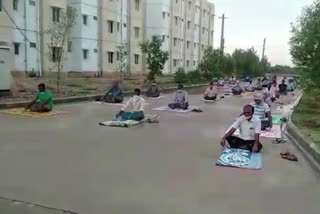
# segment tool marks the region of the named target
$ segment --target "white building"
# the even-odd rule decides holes
[[[204,49],[208,46],[213,46],[214,13],[214,5],[206,0],[148,0],[146,6],[146,34],[147,39],[150,39],[154,36],[161,36],[164,42],[162,48],[164,50],[169,52],[170,58],[166,64],[163,72],[167,74],[171,74],[177,71],[178,68],[182,68],[186,71],[196,69],[202,57]]]

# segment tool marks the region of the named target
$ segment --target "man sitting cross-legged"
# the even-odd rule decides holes
[[[134,96],[128,100],[124,107],[121,110],[116,116],[116,119],[121,121],[126,120],[134,120],[139,121],[144,119],[145,117],[143,110],[144,111],[145,100],[140,96],[141,94],[141,90],[137,88],[138,89],[134,89]]]
[[[218,91],[217,87],[213,85],[215,84],[212,82],[210,82],[210,85],[206,90],[204,94],[204,99],[207,100],[213,101],[217,99]]]
[[[38,89],[39,91],[36,96],[36,97],[25,109],[25,110],[29,110],[32,112],[50,112],[53,108],[53,96],[50,92],[46,91],[46,87],[45,84],[42,83],[38,85]]]
[[[254,93],[254,102],[251,103],[251,104],[254,108],[254,115],[260,119],[261,121],[261,129],[264,130],[267,128],[269,128],[271,129],[273,124],[272,123],[272,117],[271,113],[270,108],[264,101],[264,94],[260,91],[258,91]]]
[[[97,101],[103,101],[107,103],[122,103],[124,98],[123,99],[123,94],[122,90],[119,85],[118,81],[114,81],[112,86],[106,94],[99,100]]]
[[[224,136],[221,141],[221,146],[225,147],[229,145],[231,148],[238,149],[248,150],[252,152],[260,152],[262,148],[262,144],[259,142],[261,129],[261,122],[259,118],[253,115],[254,107],[250,105],[246,105],[243,109],[243,115],[241,116],[233,123],[231,127]],[[238,128],[240,132],[240,137],[233,136]]]
[[[146,92],[146,96],[149,97],[156,98],[160,96],[160,90],[156,83],[157,82],[153,82],[151,86],[150,86]]]
[[[183,90],[183,85],[179,84],[181,85],[178,85],[178,89],[174,94],[173,103],[171,103],[167,106],[171,109],[180,109],[187,110],[189,106],[188,99],[188,94],[187,92]]]

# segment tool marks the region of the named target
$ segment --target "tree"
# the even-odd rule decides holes
[[[226,54],[222,59],[222,71],[224,75],[230,76],[234,75],[235,71],[235,62],[233,58],[230,54]]]
[[[116,55],[117,53],[118,63],[118,72],[120,72],[120,75],[122,81],[123,76],[128,77],[130,75],[129,72],[127,60],[128,51],[127,50],[127,44],[126,42],[117,46]]]
[[[216,77],[220,77],[223,75],[222,70],[222,64],[223,62],[220,50],[216,49],[211,48],[213,47],[209,47],[205,49],[203,57],[199,64],[199,70],[203,78],[207,79],[208,80],[212,80],[212,78]]]
[[[163,42],[159,36],[153,36],[151,41],[148,41],[140,45],[142,52],[146,54],[146,59],[149,71],[148,78],[150,80],[154,80],[156,76],[161,76],[162,74],[162,69],[164,68],[164,64],[165,64],[169,57],[169,53],[166,51],[162,51],[161,48]]]
[[[72,27],[76,24],[77,11],[76,9],[68,6],[66,10],[60,12],[60,16],[58,21],[52,22],[50,23],[46,32],[50,37],[50,42],[48,43],[49,51],[48,55],[49,61],[53,63],[53,68],[57,73],[57,90],[59,93],[60,87],[60,74],[62,70],[63,72],[64,63],[66,59],[65,55],[66,45],[67,47],[69,32],[70,34]]]
[[[293,58],[293,62],[302,75],[303,83],[306,88],[311,90],[320,88],[320,1],[318,0],[311,5],[305,8],[304,9],[301,16],[297,18],[296,24],[292,24],[291,31],[292,35],[290,39],[290,52]]]

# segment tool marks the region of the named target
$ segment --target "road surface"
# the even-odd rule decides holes
[[[68,111],[68,114],[41,119],[36,119],[0,114],[0,168],[1,172],[0,187],[0,196],[82,214],[100,214],[104,213],[117,214],[266,214],[274,213],[281,214],[319,214],[320,184],[318,176],[291,143],[276,145],[267,140],[263,140],[263,169],[258,171],[243,170],[217,167],[213,164],[219,157],[221,150],[219,143],[224,132],[241,111],[243,105],[251,102],[251,98],[230,97],[213,104],[205,104],[200,101],[201,95],[190,95],[191,105],[202,105],[203,113],[178,114],[151,111],[152,107],[166,105],[170,99],[155,101],[148,100],[151,104],[146,108],[147,113],[160,113],[160,123],[139,125],[128,129],[101,127],[98,122],[112,118],[120,107],[94,104],[90,102],[56,106],[60,110]],[[299,163],[290,162],[280,158],[279,152],[287,149],[298,155]],[[0,206],[0,211],[14,207],[3,202]],[[42,214],[56,214],[51,210],[42,210]],[[26,205],[25,209],[31,210]]]

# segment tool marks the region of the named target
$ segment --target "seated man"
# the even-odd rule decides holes
[[[174,109],[180,109],[187,110],[189,106],[188,99],[188,94],[187,92],[183,90],[183,85],[179,84],[178,86],[178,90],[174,93],[173,103],[170,103],[168,106],[169,108]]]
[[[268,105],[264,101],[264,95],[263,93],[259,91],[260,92],[255,92],[254,97],[254,102],[251,103],[251,104],[254,108],[254,116],[258,117],[261,121],[261,130],[266,130],[264,129],[269,128],[271,129],[273,124],[272,123],[272,118],[270,109]]]
[[[121,111],[116,115],[116,119],[121,121],[126,120],[134,120],[139,121],[144,119],[145,118],[144,114],[143,110],[144,111],[145,100],[140,96],[141,94],[141,90],[139,89],[134,89],[134,96],[128,100],[124,107],[122,107]]]
[[[290,79],[289,82],[287,89],[287,91],[292,92],[295,90],[295,84],[293,79]]]
[[[232,89],[232,93],[235,95],[241,95],[241,94],[243,91],[241,87],[240,86],[239,80],[234,87]]]
[[[218,91],[216,87],[213,82],[210,82],[210,85],[206,90],[204,94],[204,98],[205,100],[209,100],[213,101],[217,99]]]
[[[285,85],[285,79],[283,79],[281,84],[279,84],[279,93],[285,95],[287,95],[287,91],[288,87],[286,83]]]
[[[160,92],[159,88],[156,83],[157,82],[153,82],[146,92],[146,96],[149,97],[156,98],[160,96]]]
[[[33,112],[50,112],[53,108],[53,96],[50,92],[46,91],[46,87],[45,84],[42,83],[38,85],[38,89],[39,91],[36,96],[35,100],[32,101],[25,109],[25,110],[29,110]]]
[[[119,86],[118,81],[114,81],[112,86],[106,94],[106,95],[102,97],[99,101],[103,101],[107,103],[122,103],[123,101],[123,94],[122,90]]]
[[[222,78],[220,78],[217,84],[218,87],[224,87],[224,79]]]
[[[233,75],[229,80],[229,84],[231,85],[235,85],[237,82],[235,77]]]
[[[261,122],[259,118],[253,115],[254,109],[254,107],[250,105],[246,105],[243,110],[243,114],[235,121],[231,127],[224,136],[221,141],[221,146],[225,147],[227,142],[231,148],[238,149],[248,150],[252,152],[260,152],[262,148],[262,144],[259,141],[261,129]],[[239,129],[240,133],[240,137],[233,136],[237,129]]]
[[[246,86],[245,91],[250,92],[254,92],[255,91],[255,87],[254,87],[251,79],[249,82],[249,84],[250,85]]]
[[[276,81],[274,81],[270,88],[269,92],[270,92],[271,101],[273,102],[278,98],[280,97],[279,90],[277,86],[277,85]]]

